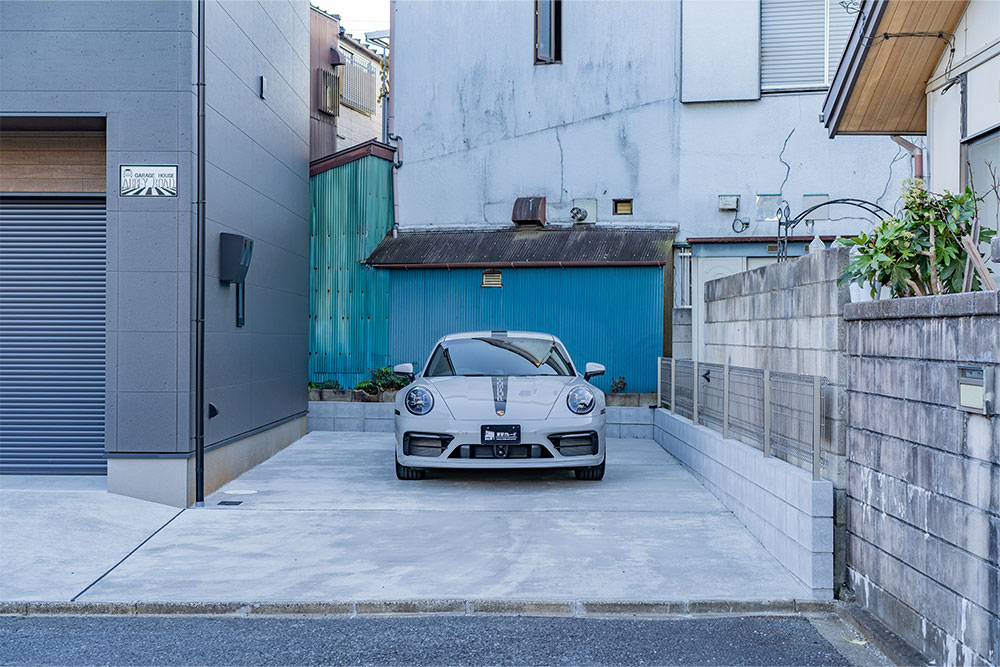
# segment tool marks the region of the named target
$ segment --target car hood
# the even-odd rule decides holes
[[[491,377],[445,377],[424,379],[447,405],[454,418],[458,419],[495,420],[503,416],[503,421],[541,419],[546,418],[567,385],[578,378],[571,376],[512,376],[507,378]],[[505,398],[499,387],[495,395],[494,383],[506,379],[506,402],[498,402],[494,398]],[[504,415],[498,415],[497,409],[503,410]]]

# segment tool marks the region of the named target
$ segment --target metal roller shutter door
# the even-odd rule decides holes
[[[0,472],[7,474],[106,474],[105,455],[106,214],[105,197],[29,197],[7,196],[0,198]]]

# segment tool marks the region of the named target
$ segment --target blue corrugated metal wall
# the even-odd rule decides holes
[[[656,392],[656,358],[663,354],[663,323],[664,273],[662,267],[504,268],[502,288],[481,288],[482,269],[442,269],[390,270],[391,322],[389,348],[392,363],[412,362],[421,368],[437,339],[448,333],[471,330],[527,330],[551,333],[562,339],[577,366],[591,361],[605,364],[608,374],[594,379],[594,384],[609,392],[611,380],[623,375],[627,383],[626,391]]]
[[[388,365],[389,325],[389,277],[386,271],[374,269],[361,264],[391,228],[393,215],[391,162],[374,156],[368,156],[313,176],[310,180],[312,209],[310,236],[310,380],[315,381],[334,379],[347,389],[368,376],[368,369]]]

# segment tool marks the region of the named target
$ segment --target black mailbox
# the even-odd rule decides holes
[[[253,246],[253,240],[243,235],[228,233],[220,233],[220,268],[219,279],[223,282],[243,284],[251,261]]]

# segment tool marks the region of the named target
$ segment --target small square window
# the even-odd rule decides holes
[[[632,215],[633,211],[633,199],[613,199],[613,215]]]
[[[481,287],[485,288],[488,287],[502,287],[502,272],[499,270],[483,270],[482,277]]]

